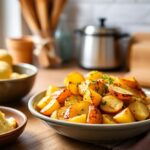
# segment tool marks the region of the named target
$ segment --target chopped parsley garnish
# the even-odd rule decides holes
[[[113,84],[114,80],[114,78],[113,80],[110,76],[106,75],[104,75],[103,74],[102,79],[107,80],[105,81],[109,83],[107,84]]]

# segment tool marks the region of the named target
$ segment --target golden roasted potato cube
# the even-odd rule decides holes
[[[83,94],[83,99],[84,101],[88,101],[90,103],[96,105],[94,106],[98,106],[100,103],[102,99],[102,96],[93,90],[92,89],[88,89],[88,91],[87,89],[84,95]]]
[[[106,93],[107,90],[105,89],[107,88],[105,84],[100,80],[90,81],[91,80],[86,80],[86,81],[81,83],[79,86],[79,93],[82,95],[84,95],[87,89],[91,89],[100,94],[102,94]]]
[[[62,106],[64,107],[59,108],[57,111],[57,118],[60,120],[64,120],[65,119],[64,116],[68,108],[69,107]]]
[[[40,112],[45,115],[50,116],[53,112],[54,111],[60,108],[60,104],[59,103],[56,99],[52,99]]]
[[[68,107],[77,103],[81,101],[82,101],[82,97],[81,96],[77,96],[73,95],[69,97],[65,100],[65,106]]]
[[[111,115],[106,114],[102,114],[103,125],[104,124],[116,124],[116,123]]]
[[[100,105],[100,109],[107,113],[115,113],[121,110],[123,106],[123,102],[117,98],[111,95],[108,95],[103,97],[101,102]]]
[[[67,87],[68,83],[73,83],[78,84],[85,80],[82,74],[81,74],[77,72],[70,72],[72,73],[68,74],[64,80],[64,83]]]
[[[66,89],[60,89],[58,90],[52,94],[52,98],[57,99],[59,103],[64,103],[64,102],[66,99],[67,98],[73,94],[69,91],[71,90],[69,90],[65,88]]]
[[[130,112],[131,111],[134,116],[135,119],[139,121],[142,120],[144,120],[148,118],[150,114],[147,106],[144,104],[138,101],[136,101],[132,103],[129,105]]]
[[[46,96],[52,96],[50,95],[59,89],[59,88],[52,85],[49,85],[46,92]]]
[[[53,119],[57,119],[57,110],[53,111],[50,117]]]
[[[84,114],[81,114],[83,115],[74,116],[76,117],[70,118],[68,120],[69,122],[80,123],[86,123],[86,116],[88,115]]]
[[[134,89],[135,89],[139,88],[139,84],[138,83],[134,77],[127,77],[123,78],[120,78],[120,80],[122,84]]]
[[[144,100],[144,104],[149,105],[150,103],[150,97],[147,96]]]
[[[50,96],[46,96],[44,97],[37,103],[37,107],[40,109],[44,108],[49,102],[50,102],[51,98]]]
[[[134,94],[130,91],[126,89],[122,88],[118,86],[112,85],[110,85],[109,88],[109,92],[113,95],[119,99],[124,100],[131,100],[133,95]]]
[[[84,95],[86,91],[88,88],[89,84],[89,80],[87,80],[85,81],[80,84],[79,84],[78,88],[79,92],[80,95]]]
[[[136,121],[135,120],[129,108],[128,107],[124,109],[113,117],[114,120],[119,123],[128,123]]]
[[[71,93],[75,95],[79,95],[78,84],[70,82],[69,82],[67,86],[67,88]]]
[[[147,106],[149,110],[150,113],[150,104],[147,105]]]
[[[90,105],[89,108],[87,119],[87,123],[93,124],[97,124],[102,123],[102,116],[100,112],[94,105]]]
[[[93,71],[89,72],[86,76],[86,80],[96,80],[101,78],[103,74],[102,72],[96,71]]]
[[[80,102],[79,102],[73,105],[68,108],[67,109],[65,113],[64,118],[67,119],[71,118],[75,116],[83,114],[87,114],[88,112],[90,103],[86,101],[82,101]]]

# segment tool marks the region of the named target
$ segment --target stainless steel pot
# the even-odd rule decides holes
[[[80,47],[78,60],[80,65],[81,66],[88,69],[99,69],[103,70],[116,69],[120,67],[121,66],[120,53],[119,39],[128,36],[128,34],[124,33],[125,34],[121,34],[114,28],[107,28],[105,25],[105,18],[101,18],[100,21],[100,27],[92,26],[90,25],[85,27],[81,30],[77,30],[77,33],[79,33],[81,38],[80,41],[81,45]]]

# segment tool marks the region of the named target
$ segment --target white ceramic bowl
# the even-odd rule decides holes
[[[28,107],[31,113],[38,118],[45,121],[48,125],[56,130],[56,132],[62,135],[75,139],[82,141],[90,142],[94,143],[98,142],[103,143],[108,143],[125,140],[134,137],[150,130],[150,119],[142,121],[136,122],[131,123],[110,125],[102,124],[90,124],[72,123],[68,122],[54,119],[52,119],[39,113],[34,107],[40,99],[44,96],[45,92],[46,91],[38,93],[29,100]]]

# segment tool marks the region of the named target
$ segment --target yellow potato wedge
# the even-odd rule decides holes
[[[75,116],[83,114],[87,114],[88,112],[90,103],[86,101],[82,101],[80,102],[79,102],[73,105],[68,108],[67,109],[65,113],[64,118],[67,119],[71,118]]]
[[[64,120],[65,119],[64,116],[67,110],[67,107],[64,106],[62,107],[57,110],[57,118],[60,120]]]
[[[122,101],[115,97],[111,95],[108,95],[103,97],[101,102],[100,105],[100,109],[107,113],[116,113],[122,109],[123,105],[123,101]]]
[[[52,85],[49,85],[46,92],[46,96],[52,96],[50,95],[59,89],[59,88]]]
[[[53,111],[50,117],[53,119],[58,119],[57,116],[57,110],[56,110],[54,111]]]
[[[67,87],[68,83],[73,83],[78,84],[85,80],[82,74],[81,74],[77,72],[70,72],[72,73],[68,74],[64,80],[64,83]]]
[[[122,83],[123,84],[131,88],[135,89],[139,88],[139,84],[138,83],[134,77],[127,77],[125,78],[120,78],[120,80]]]
[[[149,113],[148,107],[144,104],[138,101],[136,101],[132,103],[129,105],[129,108],[132,113],[133,114],[135,119],[138,120],[138,121],[147,119],[150,114]]]
[[[86,80],[96,80],[101,78],[103,74],[102,72],[96,71],[93,71],[89,72],[86,76]]]
[[[60,104],[59,103],[56,99],[52,99],[40,112],[45,115],[50,116],[53,112],[54,111],[60,108]]]
[[[111,115],[106,114],[102,114],[103,125],[104,124],[116,124],[116,123]]]
[[[98,124],[102,123],[102,116],[100,110],[95,107],[94,105],[90,105],[89,108],[89,110],[87,118],[87,123],[92,124]]]
[[[147,105],[147,106],[149,110],[150,113],[150,104]]]
[[[37,107],[40,109],[44,108],[49,102],[50,102],[51,98],[50,96],[46,96],[44,97],[37,103]]]
[[[70,82],[69,82],[67,86],[67,88],[71,93],[75,95],[79,95],[79,93],[78,84]]]
[[[83,115],[79,115],[72,118],[68,119],[69,122],[80,123],[86,123],[86,119],[87,115],[85,114],[81,114]]]
[[[60,89],[53,93],[52,96],[53,98],[58,100],[59,103],[64,103],[64,102],[66,99],[67,98],[73,94],[69,91],[69,90],[65,88],[66,89]]]
[[[131,112],[129,108],[128,107],[124,109],[113,117],[114,120],[118,123],[127,123],[134,122],[135,121],[134,117]]]
[[[102,99],[102,96],[93,90],[92,89],[88,89],[88,91],[87,89],[83,97],[84,102],[85,101],[87,101],[92,104],[96,106],[98,106],[100,103]]]
[[[100,94],[104,94],[106,91],[106,86],[101,80],[89,81],[91,80],[86,80],[86,81],[81,83],[79,86],[79,93],[82,95],[84,95],[87,89],[91,89]]]
[[[119,99],[124,100],[131,100],[133,95],[133,93],[126,89],[113,85],[112,85],[110,86],[109,87],[109,92],[113,95]]]
[[[73,95],[69,97],[65,100],[65,104],[63,104],[67,107],[68,107],[77,103],[81,101],[82,101],[82,97],[81,96],[77,96]]]

